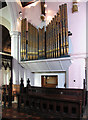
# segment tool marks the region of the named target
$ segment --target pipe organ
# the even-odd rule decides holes
[[[26,33],[27,23],[27,19],[25,18],[26,19],[22,19],[21,24],[21,59],[24,60],[26,59],[26,51],[27,53],[26,48],[27,47],[26,40]]]
[[[25,59],[29,60],[38,59],[38,32],[37,28],[32,25],[33,24],[28,23],[28,45],[27,49],[28,47],[27,51],[28,49],[27,54],[27,58]]]
[[[45,30],[44,26],[41,30],[39,27],[39,58],[42,59],[40,58],[45,58]]]
[[[52,20],[51,21],[46,27],[46,31],[45,32],[45,28],[44,26],[41,30],[41,28],[38,29],[31,24],[32,23],[27,23],[27,19],[22,19],[21,26],[21,60],[34,60],[48,58],[46,59],[51,58],[56,58],[64,56],[68,56],[68,26],[67,9],[67,4],[63,4],[59,6],[59,10]],[[28,29],[27,31],[27,27],[28,25]]]

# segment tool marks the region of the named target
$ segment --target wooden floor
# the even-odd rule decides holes
[[[14,103],[13,107],[9,108],[6,108],[2,110],[2,120],[79,120],[77,119],[73,119],[65,118],[61,118],[53,117],[52,115],[44,116],[45,115],[41,116],[40,114],[36,114],[34,111],[34,113],[30,112],[28,115],[27,113],[20,111],[19,113],[17,110],[17,105],[15,104]],[[80,119],[83,120],[88,120],[88,119]]]

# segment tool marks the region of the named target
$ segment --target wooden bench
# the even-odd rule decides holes
[[[20,87],[21,90],[19,95],[18,96],[18,107],[20,110],[23,106],[23,108],[28,108],[30,112],[31,111],[34,111],[38,113],[40,113],[44,115],[48,116],[50,115],[55,116],[59,118],[70,118],[68,117],[73,118],[78,118],[78,119],[82,117],[83,113],[83,109],[85,105],[85,90],[83,89],[69,89],[65,88],[67,89],[57,88],[49,88],[37,87],[26,85],[28,86],[24,88],[23,83],[22,83]]]

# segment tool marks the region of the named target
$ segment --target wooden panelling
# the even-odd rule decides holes
[[[48,88],[40,87],[28,86],[25,88],[23,87],[23,83],[20,87],[21,89],[21,91],[18,98],[19,98],[18,101],[18,109],[22,108],[22,105],[24,105],[23,108],[28,107],[29,111],[34,111],[39,114],[40,112],[41,116],[43,115],[48,116],[50,114],[55,117],[56,115],[58,119],[59,118],[67,118],[71,119],[75,118],[76,119],[80,119],[83,113],[83,109],[85,105],[85,90],[83,89],[69,89],[53,88]]]
[[[51,87],[56,88],[56,87],[58,83],[58,76],[41,76],[42,83],[41,81],[42,85],[42,87]]]

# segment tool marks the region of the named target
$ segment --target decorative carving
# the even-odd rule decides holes
[[[27,87],[31,86],[30,85],[30,81],[28,77],[27,83]]]
[[[23,82],[23,78],[21,78],[21,86],[24,86]]]
[[[2,68],[3,66],[6,71],[8,67],[11,71],[11,61],[10,61],[6,59],[4,59],[6,60],[2,59]]]

